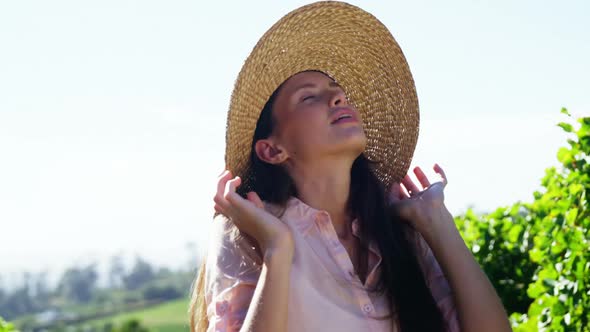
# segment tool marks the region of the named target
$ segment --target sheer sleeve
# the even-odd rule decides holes
[[[209,321],[208,332],[215,331],[225,332],[230,331],[239,331],[242,325],[250,304],[261,270],[262,259],[255,249],[251,239],[242,235],[228,218],[222,215],[214,217],[207,254],[205,281],[205,296],[207,307],[207,314]]]
[[[416,231],[416,239],[419,252],[421,266],[425,274],[426,280],[434,298],[438,306],[442,313],[444,318],[447,323],[447,328],[449,332],[460,332],[460,328],[452,290],[436,258],[429,245],[420,234]]]

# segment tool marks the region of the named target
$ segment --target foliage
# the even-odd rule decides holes
[[[135,263],[132,269],[129,274],[123,277],[123,282],[126,288],[132,290],[138,289],[145,284],[153,279],[155,274],[151,265],[146,261],[140,257],[136,257]]]
[[[38,273],[23,272],[22,277],[11,289],[0,288],[0,314],[21,330],[27,331],[93,319],[152,306],[163,301],[180,298],[187,293],[194,278],[194,264],[188,269],[172,270],[168,268],[154,266],[140,257],[136,257],[135,264],[125,269],[122,255],[113,256],[106,277],[109,282],[106,287],[97,285],[98,275],[97,262],[91,262],[83,265],[75,264],[64,270],[55,285],[49,286],[46,270]]]
[[[183,293],[175,287],[171,285],[166,286],[150,285],[143,290],[143,298],[147,300],[165,300],[163,301],[175,299],[182,297]]]
[[[71,325],[61,325],[57,327],[54,327],[46,331],[59,332],[149,332],[151,331],[141,320],[134,318],[123,321],[118,324],[108,321],[101,324],[85,324],[73,326]]]
[[[0,332],[18,332],[18,330],[16,330],[13,324],[5,321],[4,320],[1,316],[0,319]]]
[[[70,268],[65,271],[59,283],[58,290],[59,292],[64,294],[67,298],[76,303],[86,303],[90,302],[94,294],[98,278],[98,274],[96,265],[95,263],[81,268],[75,267]]]
[[[146,327],[142,325],[140,321],[136,319],[130,319],[132,320],[125,321],[120,327],[113,329],[113,332],[147,332],[149,331]]]
[[[528,252],[531,239],[530,231],[526,225],[530,224],[531,217],[526,214],[521,205],[517,204],[511,207],[502,207],[487,215],[478,216],[469,210],[462,216],[456,218],[456,223],[466,242],[471,249],[473,254],[493,283],[508,312],[525,312],[533,300],[526,295],[526,290],[538,266],[535,262],[530,261]]]
[[[562,113],[568,116],[569,122],[562,122],[557,125],[573,138],[567,138],[569,146],[560,148],[556,154],[561,166],[548,168],[541,182],[543,190],[533,192],[534,201],[530,203],[519,202],[507,207],[502,207],[491,213],[478,216],[470,209],[463,215],[456,217],[456,223],[465,241],[501,296],[515,331],[577,331],[590,332],[590,207],[590,117],[583,117],[574,121],[566,108],[562,108]]]
[[[32,273],[24,272],[22,278],[22,283],[14,287],[11,292],[7,292],[3,289],[0,289],[0,312],[6,319],[11,320],[18,315],[24,312],[32,312],[40,310],[48,305],[51,293],[47,286],[47,272]]]

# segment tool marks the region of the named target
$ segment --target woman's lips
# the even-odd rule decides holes
[[[332,123],[333,124],[353,123],[357,123],[359,121],[353,116],[351,117],[349,117],[343,118]]]

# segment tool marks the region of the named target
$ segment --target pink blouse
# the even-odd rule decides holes
[[[288,331],[392,331],[390,319],[377,319],[389,313],[386,297],[371,293],[365,290],[378,281],[381,259],[376,243],[370,244],[369,261],[369,272],[364,285],[354,271],[353,265],[347,251],[338,238],[327,212],[313,208],[294,196],[287,203],[287,208],[281,219],[291,230],[295,243],[295,250],[291,270],[288,311]],[[209,323],[208,331],[239,331],[247,312],[261,269],[262,260],[248,239],[230,231],[231,222],[220,214],[214,221],[207,254],[205,285],[205,293]],[[451,289],[430,248],[422,237],[417,233],[420,263],[434,298],[442,311],[450,332],[460,332],[457,314]],[[358,237],[358,225],[356,219],[352,225],[352,233]]]

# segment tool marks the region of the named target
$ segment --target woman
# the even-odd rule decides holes
[[[260,40],[242,68],[232,95],[226,138],[226,170],[220,175],[214,200],[216,213],[207,259],[201,267],[191,303],[191,330],[199,331],[510,331],[506,315],[493,288],[465,246],[444,203],[443,190],[448,180],[438,164],[433,168],[443,179],[433,184],[418,167],[414,169],[419,184],[412,181],[407,174],[418,132],[418,110],[413,81],[401,50],[386,28],[371,15],[354,6],[336,2],[321,2],[302,7],[283,17]]]

